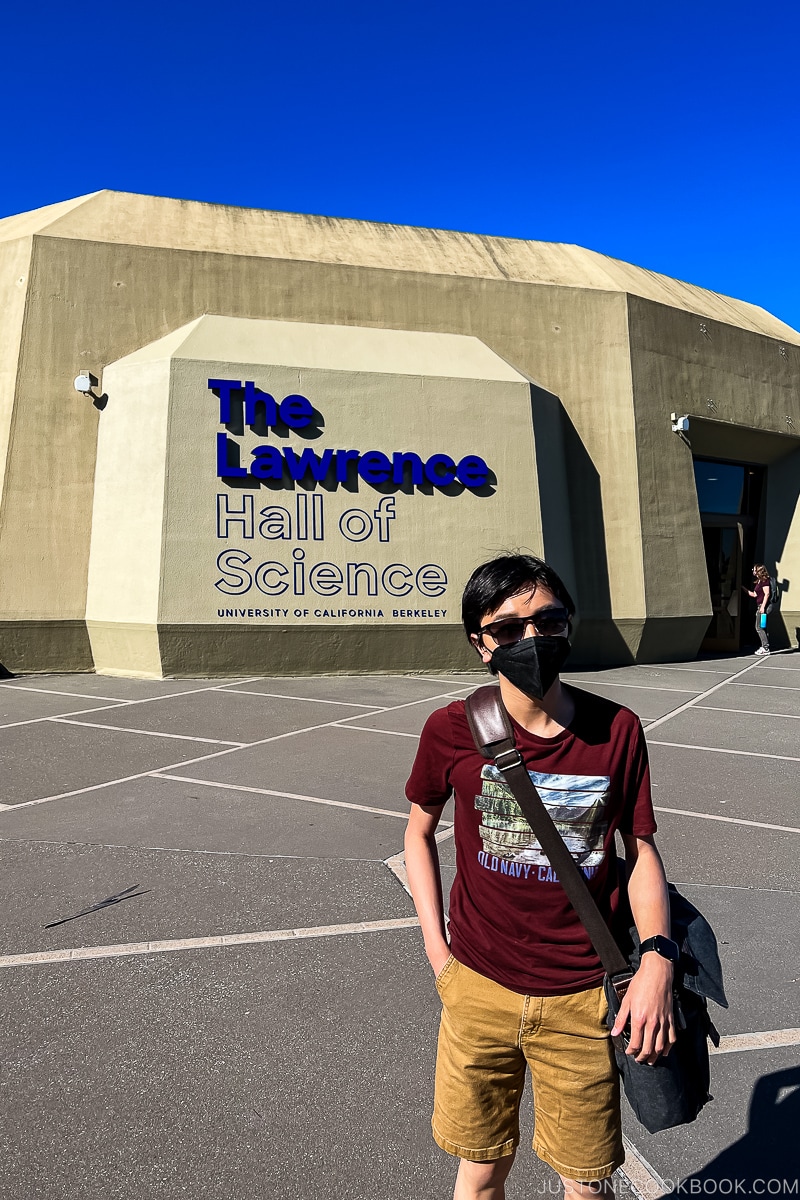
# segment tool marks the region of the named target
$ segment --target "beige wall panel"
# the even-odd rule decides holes
[[[638,513],[635,430],[627,339],[627,312],[625,296],[574,289],[515,288],[504,286],[501,329],[483,313],[481,325],[471,327],[494,349],[559,397],[563,407],[561,437],[567,464],[567,484],[571,516],[576,598],[582,618],[595,623],[617,621],[618,628],[608,632],[625,656],[637,643],[635,619],[645,614]],[[582,644],[590,628],[599,629],[599,624],[587,625],[576,641],[576,653],[585,653]]]
[[[0,506],[4,494],[8,451],[12,428],[15,397],[32,246],[30,237],[0,245],[0,352]],[[2,528],[2,512],[0,508],[0,528]],[[0,604],[5,605],[5,599]]]
[[[160,623],[217,621],[219,610],[262,609],[269,617],[236,616],[239,622],[265,620],[287,624],[352,623],[349,610],[373,610],[369,623],[413,622],[416,609],[435,611],[435,623],[458,624],[461,587],[475,565],[499,546],[527,543],[541,548],[542,539],[534,463],[528,383],[407,377],[233,364],[175,362],[167,524]],[[299,392],[325,417],[324,435],[314,442],[295,437],[258,439],[249,433],[239,440],[242,464],[252,461],[250,450],[262,443],[321,455],[328,449],[412,451],[425,460],[433,453],[447,453],[457,462],[467,454],[483,454],[498,480],[495,495],[481,495],[465,490],[455,496],[434,488],[391,491],[356,480],[353,490],[302,487],[284,489],[231,487],[214,475],[212,453],[217,432],[222,431],[207,382],[209,377],[238,378],[251,380],[278,399]],[[404,597],[393,597],[380,582],[376,597],[369,597],[364,574],[353,580],[356,595],[347,596],[348,564],[371,563],[380,575],[394,563],[415,574],[428,563],[441,567],[448,579],[443,594],[428,599],[408,577],[397,575],[397,590],[413,587]],[[271,597],[260,591],[255,578],[244,593],[220,590],[237,586],[216,563],[219,553],[247,555],[241,578],[253,576],[261,562],[281,563],[287,577],[272,572],[263,584],[287,589]],[[225,522],[228,537],[217,538],[217,496],[226,511],[252,507],[254,537],[244,538],[242,521]],[[340,590],[314,591],[313,567],[320,562],[330,563],[345,577]],[[489,448],[481,445],[474,414],[491,410],[498,428]],[[262,537],[266,516],[269,530],[290,536]]]
[[[567,458],[578,602],[582,616],[593,621],[631,622],[644,615],[636,461],[636,445],[627,339],[626,297],[573,290],[547,295],[545,312],[537,311],[530,296],[521,316],[530,322],[527,330],[513,329],[515,346],[504,343],[500,353],[516,353],[515,363],[560,397],[566,417],[564,435]]]
[[[77,242],[66,258],[49,254],[50,243],[34,237],[13,422],[13,447],[6,470],[0,550],[0,576],[4,579],[2,610],[9,618],[85,620],[86,583],[98,413],[91,400],[75,392],[72,381],[83,366],[98,372],[97,361],[85,348],[97,319],[92,303],[91,258]]]
[[[131,651],[130,670],[149,672],[151,642],[142,626],[153,620],[160,581],[158,620],[165,672],[219,674],[239,668],[218,658],[223,644],[238,663],[246,644],[228,629],[243,629],[251,633],[250,669],[313,670],[459,669],[471,664],[460,628],[460,594],[476,562],[507,546],[527,545],[541,553],[542,535],[535,462],[531,384],[474,339],[397,331],[243,322],[207,317],[189,327],[183,340],[172,335],[108,368],[103,381],[109,396],[100,431],[87,612],[99,670],[126,669],[119,655]],[[348,480],[237,480],[235,485],[217,475],[217,436],[224,435],[244,468],[258,446],[322,456],[337,451],[414,453],[424,462],[433,454],[484,456],[493,474],[487,487],[370,484],[352,472]],[[304,439],[301,432],[220,424],[220,401],[208,387],[209,379],[249,380],[279,403],[289,394],[307,396],[319,418]],[[264,357],[306,357],[312,362],[375,363],[381,371],[333,370],[183,356],[220,346],[232,354],[258,349],[258,330]],[[314,663],[308,658],[308,642],[288,634],[293,626],[315,630]],[[442,351],[442,372],[458,367],[463,377],[435,376],[434,343]],[[482,434],[484,413],[491,414],[493,434],[487,448]],[[128,622],[138,632],[126,645],[120,629]],[[400,376],[385,367],[403,362],[411,373]],[[438,651],[427,627],[446,634]],[[466,378],[467,370],[480,370],[497,378]],[[415,365],[424,365],[429,374],[413,374]]]
[[[800,422],[800,347],[669,307],[630,296],[629,300],[631,352],[641,359],[663,360],[660,366],[651,365],[652,381],[660,385],[657,393],[637,397],[637,410],[668,413],[678,409],[690,415],[767,432],[787,433],[787,416],[797,432]]]
[[[567,468],[566,423],[564,411],[559,398],[534,384],[531,389],[536,468],[541,519],[542,555],[557,572],[574,599],[579,593],[579,582],[575,564],[573,523],[570,508],[570,481]]]
[[[169,388],[170,365],[168,361],[111,366],[105,374],[104,385],[110,392],[99,430],[89,564],[86,615],[90,622],[136,623],[155,627],[158,617],[163,545],[166,471],[168,456]],[[187,503],[192,503],[191,482]]]
[[[87,626],[96,673],[147,678],[161,678],[163,674],[157,626],[87,620]]]

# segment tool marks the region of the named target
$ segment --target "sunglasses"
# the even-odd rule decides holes
[[[569,613],[564,609],[550,609],[530,616],[509,618],[489,623],[479,628],[479,635],[489,634],[500,646],[511,646],[523,640],[527,627],[532,627],[536,636],[563,636],[569,629]]]

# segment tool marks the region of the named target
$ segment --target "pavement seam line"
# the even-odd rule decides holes
[[[648,741],[650,745],[658,745],[667,747],[726,754],[764,758],[774,760],[800,762],[800,757],[740,750],[728,748],[679,743],[657,740]],[[652,726],[647,726],[648,733]]]
[[[180,735],[172,733],[123,727],[110,726],[92,722],[83,722],[73,720],[66,716],[44,718],[54,723],[63,723],[83,727],[99,729],[114,732],[129,733],[170,739],[196,742],[240,748],[245,748],[249,743],[207,738],[189,735]]]
[[[732,708],[703,705],[697,705],[696,707],[704,711],[719,712],[725,712],[744,715],[753,715],[772,718],[776,717],[780,719],[795,719],[800,720],[800,714],[788,714],[768,712],[761,712],[757,710],[743,710],[736,708]]]
[[[782,831],[800,834],[800,828],[794,827],[787,827],[780,825],[737,818],[732,818],[721,815],[704,813],[688,810],[677,809],[653,805],[654,811],[682,815],[728,823],[732,823],[759,828],[778,831]]]
[[[405,737],[419,740],[420,735],[404,732],[392,730],[387,730],[355,725],[333,725],[334,728],[350,729],[354,731]]]
[[[769,670],[782,671],[789,671],[800,672],[800,667],[786,667],[778,665],[768,667]],[[759,664],[762,666],[766,666],[766,664]]]
[[[767,688],[771,690],[785,690],[800,691],[800,687],[792,687],[785,685],[778,685],[763,683],[752,683],[748,682],[740,685],[741,686],[758,687]]]
[[[317,855],[291,855],[280,852],[268,851],[249,852],[232,850],[210,850],[206,848],[156,845],[140,843],[133,846],[129,843],[111,843],[100,841],[90,841],[73,838],[68,840],[58,839],[0,837],[0,849],[5,845],[32,845],[36,847],[79,848],[119,850],[127,852],[135,851],[162,854],[173,854],[214,857],[224,857],[255,860],[268,860],[269,864],[276,860],[295,860],[305,862],[374,864],[385,865],[383,859],[366,857],[339,857],[333,858]]]
[[[409,895],[413,898],[409,884],[404,849],[384,860],[384,863],[395,876]],[[455,827],[453,823],[435,833],[434,841],[439,844],[454,837]]]
[[[793,888],[761,888],[750,885],[735,885],[719,883],[709,883],[692,880],[683,881],[673,880],[674,886],[680,888],[687,888],[747,891],[762,895],[768,895],[791,896],[800,895],[800,891]]]
[[[102,958],[135,956],[149,954],[298,940],[378,932],[419,927],[417,916],[371,921],[361,921],[335,925],[307,927],[193,938],[164,940],[91,947],[77,947],[69,949],[0,956],[0,967],[8,967],[92,960]]]
[[[623,683],[615,681],[599,681],[573,677],[563,681],[569,684],[576,683],[592,686],[614,688],[612,687],[631,688],[639,690],[652,690],[665,691],[673,693],[678,692],[683,692],[696,695],[698,694],[697,689],[687,688],[675,688],[652,685]]]
[[[353,702],[323,699],[312,697],[285,695],[279,693],[248,691],[243,689],[233,690],[233,685],[226,690],[231,694],[255,696],[266,698],[276,698],[285,700],[323,704],[338,705],[363,709],[370,711],[381,709],[382,705],[367,705]]]
[[[800,1044],[800,1028],[762,1031],[749,1034],[728,1035],[721,1038],[719,1047],[709,1046],[710,1051],[713,1055],[792,1046]]]
[[[657,1200],[669,1190],[665,1182],[624,1133],[623,1144],[626,1154],[625,1162],[620,1171],[632,1185],[635,1192],[639,1193],[645,1200]]]
[[[58,690],[41,688],[32,688],[6,683],[2,683],[0,687],[12,690],[18,690],[35,694],[55,695],[69,698],[84,699],[103,701],[109,701],[119,704],[127,704],[134,703],[134,701],[109,696],[93,695],[81,693],[67,692],[63,692]]]
[[[55,714],[13,722],[9,722],[0,726],[0,732],[10,729],[49,721],[53,721],[62,717],[73,717],[117,709],[126,706],[127,701],[108,705],[98,705],[91,709],[80,709],[65,713]]]
[[[161,771],[168,771],[255,748],[269,743],[339,725],[345,721],[359,719],[357,715],[350,718],[341,718],[307,727],[289,731],[240,746],[236,746],[193,758],[166,764],[124,777],[117,778],[67,792],[39,798],[11,806],[16,809],[20,809],[91,792],[153,775]],[[442,697],[429,697],[424,700],[413,701],[381,710],[381,712],[390,712]],[[198,690],[224,690],[219,688]]]
[[[673,710],[649,723],[648,731],[671,719],[690,708],[695,706],[719,690],[760,666],[760,662],[757,660],[749,664],[740,671],[726,678],[719,683],[700,693],[691,700],[677,707]]]
[[[649,670],[656,669],[659,671],[667,670],[678,671],[693,671],[698,674],[705,673],[728,676],[728,672],[719,670],[701,665],[696,667],[692,664],[698,660],[694,660],[685,664],[660,664],[656,667],[652,667],[647,664],[630,664],[634,669],[641,670]]]
[[[329,799],[243,785],[229,784],[154,771],[152,777],[229,790],[295,800],[395,817],[407,820],[409,813]]]
[[[453,685],[458,690],[465,690],[479,686],[484,677],[482,673],[474,676],[474,679],[461,685],[456,682],[455,678],[446,678],[430,676],[419,676],[419,678],[436,682],[440,682]],[[395,678],[408,678],[403,676],[395,676]]]
[[[409,884],[405,860],[404,851],[401,851],[384,860],[385,864],[397,879],[408,895],[413,898]]]

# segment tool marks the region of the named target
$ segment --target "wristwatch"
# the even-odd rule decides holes
[[[640,956],[649,951],[653,951],[674,963],[678,963],[680,956],[680,949],[678,944],[674,941],[666,937],[660,935],[656,935],[647,939],[640,944]]]

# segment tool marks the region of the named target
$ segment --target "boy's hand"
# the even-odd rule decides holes
[[[634,1056],[636,1061],[655,1065],[659,1057],[667,1055],[676,1040],[672,1002],[673,964],[653,951],[642,955],[641,965],[632,979],[611,1032],[611,1036],[619,1036],[630,1019],[630,1039],[626,1054]]]
[[[435,976],[438,976],[450,956],[450,947],[443,938],[442,941],[429,949],[426,946],[426,951],[430,964]]]

